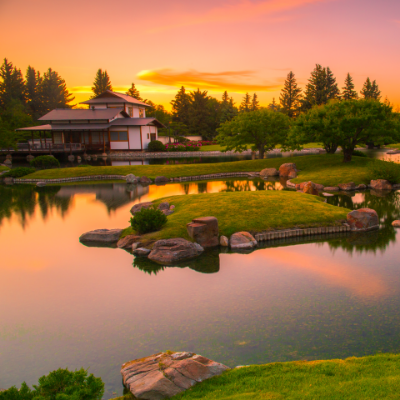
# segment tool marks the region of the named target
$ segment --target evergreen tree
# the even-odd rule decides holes
[[[26,88],[27,104],[29,109],[29,113],[36,121],[43,114],[42,109],[43,109],[42,105],[42,101],[41,97],[40,88],[42,81],[42,79],[39,72],[36,72],[34,68],[30,66],[28,66],[26,74]]]
[[[277,104],[275,100],[275,98],[273,98],[272,102],[268,105],[268,109],[272,110],[273,111],[280,111],[280,105]]]
[[[75,98],[69,92],[66,86],[65,80],[61,78],[57,72],[49,68],[47,72],[44,73],[43,78],[40,84],[40,92],[42,101],[43,111],[45,113],[50,111],[56,108],[71,108],[70,102],[72,102]]]
[[[258,97],[256,93],[254,93],[253,96],[251,106],[251,111],[255,111],[259,109],[259,104]]]
[[[242,112],[247,112],[251,111],[251,98],[249,94],[247,93],[246,93],[239,108],[239,111]]]
[[[360,92],[364,99],[371,99],[380,100],[381,96],[381,92],[378,87],[375,80],[372,83],[369,77],[368,77],[361,91],[362,92]]]
[[[285,81],[284,86],[281,92],[280,97],[280,105],[283,112],[290,117],[295,117],[298,115],[300,107],[301,89],[297,87],[297,84],[294,73],[290,71]]]
[[[131,88],[125,93],[128,95],[140,101],[143,101],[143,99],[140,95],[140,93],[137,88],[136,88],[134,83],[132,83]]]
[[[3,63],[0,69],[0,107],[4,110],[8,108],[14,100],[18,100],[23,104],[25,104],[26,98],[26,91],[24,79],[21,70],[13,66],[12,62],[10,62],[5,58]]]
[[[186,93],[186,89],[182,86],[180,90],[177,93],[174,100],[171,101],[172,109],[172,121],[179,122],[187,126],[189,125],[190,119],[189,113],[190,105],[190,96]]]
[[[96,74],[94,82],[92,88],[93,96],[90,98],[94,98],[101,94],[107,90],[113,91],[112,86],[108,73],[107,72],[107,71],[102,72],[102,69],[99,69]]]
[[[220,123],[224,123],[224,122],[232,120],[238,113],[237,107],[235,105],[234,101],[232,97],[229,98],[228,92],[226,91],[225,91],[222,97],[220,117]]]
[[[333,75],[333,74],[329,67],[327,67],[326,70],[326,93],[327,101],[334,99],[339,99],[340,97],[340,91],[337,84],[336,79]]]
[[[346,78],[345,81],[345,86],[341,89],[343,89],[342,95],[342,99],[344,100],[357,99],[358,97],[358,95],[356,91],[354,90],[355,86],[353,82],[353,79],[349,73],[348,73]]]

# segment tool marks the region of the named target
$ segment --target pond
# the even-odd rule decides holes
[[[25,381],[31,385],[41,376],[60,367],[73,369],[83,367],[103,379],[106,385],[106,400],[122,393],[120,366],[126,361],[166,350],[186,350],[196,352],[231,366],[279,361],[327,359],[400,351],[400,317],[398,311],[400,300],[400,233],[391,226],[392,220],[400,218],[400,192],[384,195],[376,192],[350,193],[327,198],[329,203],[352,208],[370,207],[376,209],[381,218],[382,229],[368,234],[341,234],[304,241],[286,241],[270,243],[249,254],[234,254],[230,252],[210,251],[198,259],[176,267],[163,268],[134,258],[130,253],[120,249],[84,247],[77,239],[83,232],[94,229],[126,227],[130,216],[129,211],[133,204],[169,195],[237,190],[283,190],[285,183],[280,181],[233,180],[194,182],[144,187],[119,184],[75,185],[37,189],[31,186],[0,186],[0,233],[1,253],[0,276],[0,387],[7,388]]]

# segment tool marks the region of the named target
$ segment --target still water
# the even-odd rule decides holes
[[[382,229],[377,232],[356,235],[346,234],[300,242],[290,241],[266,245],[249,254],[212,251],[183,266],[162,268],[136,259],[129,253],[118,249],[85,247],[77,240],[83,232],[93,229],[127,227],[132,204],[169,195],[240,190],[283,190],[284,181],[232,180],[143,187],[118,184],[78,185],[37,189],[30,186],[0,187],[0,233],[1,253],[0,276],[0,387],[20,386],[22,380],[32,385],[41,376],[59,367],[78,368],[83,367],[103,379],[106,385],[106,399],[122,393],[120,365],[128,360],[167,350],[185,350],[194,351],[231,366],[279,361],[324,359],[400,351],[400,319],[398,308],[400,301],[400,233],[390,226],[392,221],[400,218],[400,192],[383,193],[354,193],[329,197],[328,202],[350,208],[372,207],[381,217]]]

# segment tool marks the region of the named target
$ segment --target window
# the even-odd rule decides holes
[[[147,134],[147,139],[149,139],[149,134]]]
[[[133,117],[133,107],[128,107],[128,113],[130,117]]]
[[[141,109],[140,107],[139,112],[139,117],[142,118],[144,117],[144,109]]]
[[[114,142],[115,141],[128,141],[128,132],[126,131],[120,131],[116,132],[116,131],[113,132],[114,131],[110,132],[110,140]]]
[[[91,138],[92,144],[98,144],[102,143],[102,139],[101,134],[100,132],[91,132]]]

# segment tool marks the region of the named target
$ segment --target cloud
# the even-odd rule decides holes
[[[156,28],[152,28],[148,31],[153,33],[172,29],[180,27],[197,25],[211,23],[227,23],[247,21],[262,17],[273,15],[282,12],[288,11],[312,4],[325,2],[330,0],[267,0],[262,1],[246,0],[242,0],[238,3],[214,8],[202,14],[192,14],[180,15],[178,20],[170,16],[171,23],[165,25],[159,24]]]
[[[139,79],[157,84],[178,87],[184,86],[189,89],[206,89],[211,91],[220,92],[226,91],[239,93],[252,92],[266,92],[278,90],[283,85],[279,82],[272,84],[256,84],[243,82],[245,80],[254,79],[254,71],[245,70],[241,71],[207,72],[202,72],[191,69],[183,72],[178,72],[171,69],[159,69],[157,70],[149,70],[141,71],[138,75]]]

